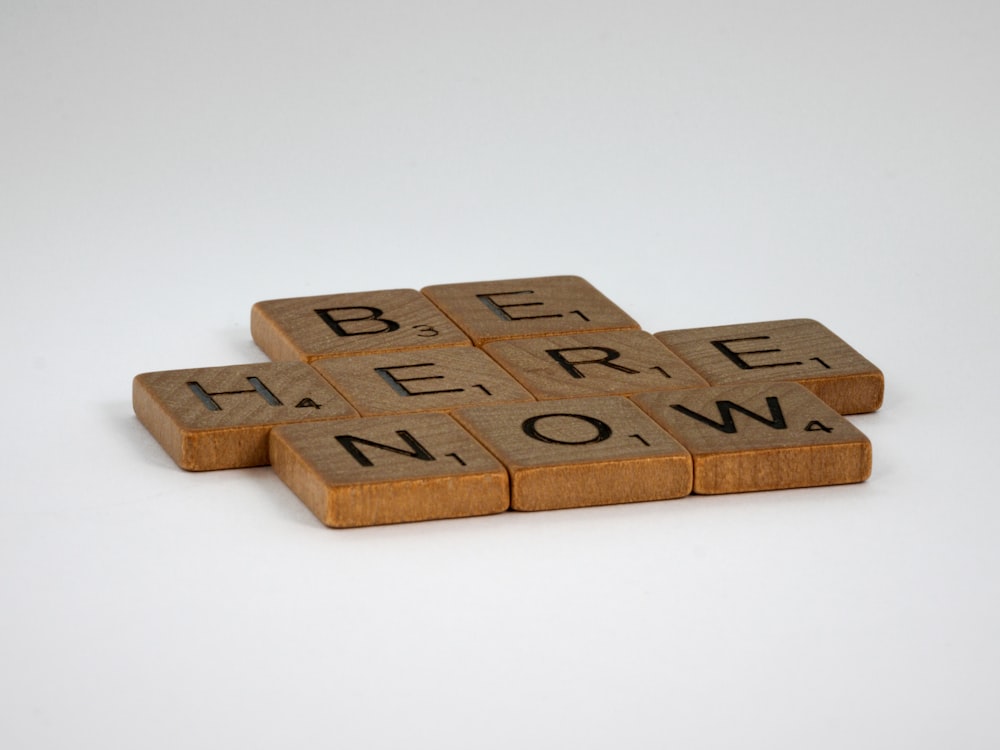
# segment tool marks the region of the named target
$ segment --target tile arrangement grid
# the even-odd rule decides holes
[[[880,370],[822,324],[805,318],[650,333],[586,280],[576,276],[550,276],[260,301],[251,310],[251,334],[270,362],[143,373],[133,380],[133,407],[139,419],[181,468],[197,471],[271,465],[288,487],[329,527],[349,527],[482,515],[512,510],[539,510],[670,499],[696,494],[714,494],[861,482],[871,474],[871,442],[843,416],[878,410],[885,382]]]

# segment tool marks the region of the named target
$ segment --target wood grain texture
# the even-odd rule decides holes
[[[871,443],[857,428],[804,387],[791,381],[727,386],[669,392],[649,392],[633,396],[632,400],[675,437],[692,454],[694,469],[694,493],[717,494],[861,482],[869,477],[872,469]]]
[[[843,415],[876,411],[882,405],[885,378],[880,370],[843,340],[817,321],[809,319],[792,319],[659,332],[654,335],[713,385],[778,381],[799,382]]]
[[[308,365],[298,362],[282,362],[151,372],[138,375],[133,379],[133,408],[138,418],[180,467],[194,471],[259,466],[268,463],[268,435],[273,426],[285,423],[353,417],[358,414],[335,389]]]
[[[293,425],[272,430],[270,456],[273,470],[325,525],[343,528],[483,515],[504,512],[509,506],[509,477],[500,462],[445,413],[423,413]]]
[[[583,278],[576,276],[551,276],[426,286],[422,292],[440,308],[478,345],[494,340],[585,331],[638,329],[639,325],[620,308]]]
[[[454,416],[506,466],[511,478],[511,508],[517,510],[544,510],[669,499],[689,495],[692,483],[691,457],[683,447],[637,407],[622,396],[573,399],[467,408],[454,411]]]
[[[532,395],[505,370],[480,349],[469,347],[383,353],[318,360],[312,364],[363,415],[375,415],[425,411],[444,411],[464,406],[517,401],[534,401]]]
[[[483,349],[531,392],[537,399],[547,399],[602,395],[626,395],[647,390],[669,390],[708,386],[707,382],[651,334],[641,331],[606,331],[497,341],[484,345]]]
[[[322,358],[364,353],[471,345],[470,341],[447,317],[415,289],[395,289],[260,301],[253,305],[251,312],[251,336],[268,357],[275,361],[294,360],[309,362]]]

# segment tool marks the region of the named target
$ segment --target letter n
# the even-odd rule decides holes
[[[409,446],[410,450],[381,443],[350,435],[337,435],[336,439],[345,450],[362,466],[369,467],[374,465],[372,461],[358,446],[359,444],[424,461],[432,461],[437,459],[429,451],[406,430],[397,430],[396,434]]]

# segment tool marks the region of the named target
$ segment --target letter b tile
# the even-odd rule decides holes
[[[309,362],[322,358],[365,353],[471,345],[469,339],[438,309],[415,289],[398,289],[260,301],[251,310],[251,334],[258,346],[273,360],[298,360]]]

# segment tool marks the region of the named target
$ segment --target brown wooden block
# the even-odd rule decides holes
[[[484,345],[483,349],[506,369],[538,399],[564,398],[597,395],[626,395],[647,390],[669,390],[707,386],[707,382],[651,334],[641,331],[609,331],[498,341]]]
[[[494,340],[585,331],[638,329],[639,325],[621,309],[584,279],[576,276],[552,276],[532,278],[447,284],[425,287],[422,292],[440,308],[478,345]]]
[[[511,480],[511,507],[516,510],[546,510],[677,498],[689,494],[692,480],[690,456],[682,446],[625,397],[611,397],[560,400],[465,408],[452,413],[461,423],[502,461],[509,471]]]
[[[337,391],[308,365],[299,362],[265,363],[142,373],[133,380],[133,407],[136,415],[178,465],[187,470],[209,470],[265,465],[268,461],[268,433],[276,424],[355,417],[357,413]]]
[[[795,381],[809,389],[841,414],[853,414],[875,411],[881,406],[884,389],[883,373],[844,341],[820,323],[809,319],[794,319],[660,332],[654,335],[687,362],[713,385],[777,381]]]
[[[509,485],[507,473],[499,461],[445,413],[421,413],[276,427],[271,436],[271,463],[276,473],[325,525],[342,528],[491,514],[505,511],[509,506]]]
[[[410,288],[260,301],[251,310],[251,334],[258,346],[273,360],[298,360],[309,362],[322,358],[363,353],[458,346],[469,346],[469,340],[447,317],[416,290]]]
[[[373,415],[446,410],[469,405],[535,400],[530,393],[499,365],[481,350],[470,346],[443,349],[396,352],[333,358],[315,361],[312,365],[336,387],[362,415]]]
[[[872,462],[871,443],[857,428],[801,385],[789,381],[716,387],[669,392],[649,392],[636,395],[631,398],[673,435],[692,454],[694,466],[694,492],[701,495],[861,482],[870,477]]]

